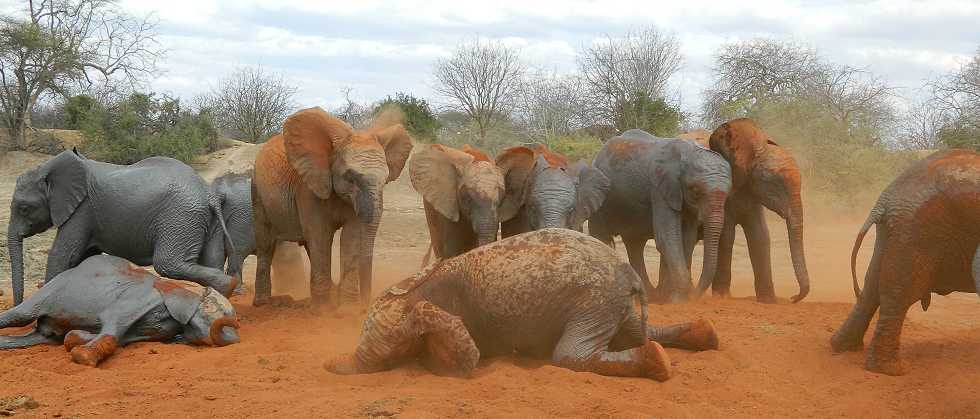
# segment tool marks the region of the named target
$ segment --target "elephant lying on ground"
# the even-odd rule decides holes
[[[220,268],[226,247],[232,247],[221,221],[220,205],[210,195],[207,183],[186,164],[170,158],[151,157],[130,165],[116,165],[87,159],[73,150],[67,150],[19,176],[11,203],[11,214],[7,232],[15,305],[23,300],[23,240],[54,227],[58,231],[48,255],[45,282],[93,255],[105,253],[121,257],[141,266],[152,265],[157,272],[166,277],[194,281],[229,295],[236,286],[239,278],[226,275]],[[220,234],[209,237],[209,224],[218,219]]]
[[[837,352],[862,350],[863,337],[875,312],[880,308],[879,317],[866,360],[866,369],[890,375],[903,375],[908,367],[899,357],[900,335],[908,308],[919,300],[924,310],[928,308],[932,292],[943,295],[953,292],[977,292],[980,288],[980,167],[980,153],[955,149],[936,153],[910,167],[882,193],[857,237],[852,253],[851,265],[855,291],[858,301],[845,322],[832,338],[832,349]],[[865,277],[865,289],[862,293],[858,286],[855,269],[856,257],[863,238],[872,225],[876,225],[877,236],[874,253]]]
[[[341,374],[371,373],[389,369],[401,362],[420,357],[428,368],[437,374],[469,376],[480,358],[517,353],[537,357],[549,357],[556,366],[614,376],[647,377],[663,381],[670,377],[670,360],[660,344],[695,350],[717,349],[718,341],[712,324],[705,320],[659,328],[647,324],[645,293],[641,280],[629,265],[620,260],[612,249],[590,236],[570,230],[552,228],[518,235],[483,246],[456,257],[437,262],[415,275],[391,287],[375,300],[366,320],[355,352],[327,363],[326,370]],[[639,315],[634,308],[634,297],[640,300]]]
[[[140,341],[176,341],[223,346],[239,342],[238,324],[233,306],[225,297],[211,288],[187,288],[159,278],[121,258],[107,255],[96,255],[85,260],[77,267],[64,271],[22,303],[0,314],[0,328],[27,326],[36,320],[37,324],[29,333],[18,336],[0,336],[0,349],[19,348],[48,343],[63,343],[76,363],[94,366],[114,353],[117,347]]]

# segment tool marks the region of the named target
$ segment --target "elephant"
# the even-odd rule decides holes
[[[803,213],[800,170],[794,158],[783,148],[771,140],[752,119],[742,118],[726,122],[713,131],[709,139],[710,148],[723,156],[732,167],[732,189],[726,204],[725,222],[720,241],[719,254],[719,265],[712,286],[713,295],[730,296],[732,256],[737,225],[741,225],[745,235],[754,274],[754,283],[757,301],[764,303],[773,303],[777,301],[773,284],[770,254],[770,236],[765,219],[764,208],[773,211],[786,221],[792,262],[800,292],[790,299],[795,304],[809,295],[810,287],[803,242]]]
[[[226,274],[241,277],[242,273],[242,268],[245,258],[256,253],[251,192],[251,174],[239,173],[227,173],[215,179],[211,185],[211,193],[219,200],[226,227],[234,247],[233,251],[228,251],[224,256],[226,263]]]
[[[585,162],[570,164],[567,158],[550,150],[545,145],[538,145],[533,148],[522,146],[511,147],[503,151],[496,159],[497,165],[504,174],[505,188],[504,202],[499,212],[507,214],[514,210],[516,216],[501,223],[501,238],[544,228],[566,228],[581,232],[583,224],[601,205],[610,187],[609,180],[604,174]]]
[[[899,355],[900,335],[908,308],[918,300],[926,311],[931,303],[931,293],[946,295],[952,292],[980,292],[980,172],[980,153],[965,150],[952,149],[938,152],[912,165],[901,174],[883,191],[857,235],[851,256],[852,281],[858,300],[846,320],[832,337],[831,345],[834,352],[857,351],[863,349],[863,337],[876,311],[880,309],[877,324],[866,356],[865,369],[889,375],[904,375],[909,367]],[[862,293],[858,285],[855,264],[863,238],[873,225],[877,231],[874,252],[865,277],[865,288]]]
[[[74,362],[93,367],[113,354],[118,347],[141,341],[171,341],[202,345],[225,346],[239,342],[238,323],[233,306],[221,293],[209,287],[186,288],[173,281],[163,280],[121,258],[108,255],[95,255],[86,259],[77,266],[61,272],[45,286],[14,307],[0,314],[0,328],[23,327],[37,321],[29,333],[17,336],[0,336],[0,349],[20,348],[43,344],[63,344]]]
[[[690,292],[692,254],[703,225],[704,247],[703,267],[697,290],[705,290],[714,278],[718,259],[718,243],[724,224],[726,200],[731,189],[731,169],[727,161],[717,153],[686,140],[659,138],[639,129],[633,129],[607,141],[597,155],[594,162],[595,167],[610,179],[611,187],[605,201],[589,222],[589,234],[612,246],[614,235],[623,237],[630,263],[644,281],[649,293],[665,301],[679,301],[687,299]],[[646,271],[643,251],[647,241],[653,237],[660,252],[660,280],[655,294]]]
[[[575,370],[615,376],[646,377],[662,381],[670,377],[670,361],[662,345],[693,350],[718,349],[718,337],[713,324],[706,319],[664,327],[648,325],[644,289],[638,276],[629,265],[621,261],[612,249],[588,235],[562,228],[546,228],[497,241],[452,258],[439,261],[388,289],[374,301],[364,325],[355,352],[329,361],[324,365],[328,371],[338,374],[360,374],[384,371],[417,357],[435,374],[466,377],[471,375],[479,359],[514,353],[551,360],[554,365]],[[634,299],[640,300],[639,315],[634,308]]]
[[[64,151],[18,177],[11,203],[11,216],[7,231],[15,305],[23,301],[23,239],[57,227],[57,234],[48,256],[45,283],[60,273],[79,264],[89,256],[105,253],[124,258],[140,266],[152,265],[159,274],[167,277],[192,281],[211,287],[227,295],[236,287],[239,277],[227,276],[220,268],[225,249],[233,247],[224,226],[220,205],[210,196],[207,183],[187,165],[177,160],[163,157],[151,157],[130,165],[118,165],[89,160],[73,149]],[[217,219],[222,234],[215,236],[209,233],[209,224]]]
[[[315,303],[329,303],[332,299],[331,261],[333,237],[337,229],[341,230],[340,262],[341,266],[340,298],[359,301],[366,306],[371,295],[373,248],[383,209],[383,187],[399,176],[412,149],[411,139],[401,124],[355,132],[347,123],[317,107],[298,111],[285,120],[282,133],[274,136],[263,145],[256,158],[252,186],[257,263],[254,305],[263,305],[271,302],[270,268],[278,240],[299,242],[304,245],[311,262],[311,297]]]
[[[504,201],[504,174],[486,154],[465,144],[462,150],[433,143],[424,147],[413,155],[409,165],[409,174],[414,188],[421,194],[430,236],[431,248],[437,260],[455,256],[480,246],[496,241],[500,220],[508,220],[516,215],[517,207]],[[510,211],[502,214],[498,208]]]

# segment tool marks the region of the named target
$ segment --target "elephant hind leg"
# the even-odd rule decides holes
[[[880,304],[879,284],[880,280],[881,262],[886,233],[884,229],[880,229],[876,241],[875,248],[865,276],[865,289],[845,321],[835,333],[831,340],[831,347],[834,352],[843,352],[860,351],[864,347],[863,338],[875,313],[878,309]]]
[[[693,322],[682,323],[664,326],[646,325],[641,324],[640,319],[632,312],[619,330],[613,337],[608,348],[612,351],[617,351],[641,346],[645,343],[641,337],[645,336],[649,340],[656,342],[665,347],[671,347],[695,351],[714,350],[719,349],[719,340],[716,329],[711,321],[704,319],[699,319]],[[640,329],[646,327],[645,333]]]
[[[609,350],[618,333],[619,323],[602,315],[591,315],[572,320],[567,326],[552,355],[553,364],[576,371],[589,372],[610,376],[639,377],[646,377],[661,381],[670,379],[670,360],[662,346],[652,341],[643,342],[642,346],[615,352]],[[616,342],[618,346],[623,342]]]
[[[908,308],[919,300],[929,291],[931,282],[937,272],[931,259],[914,250],[910,252],[892,247],[885,250],[878,283],[878,292],[880,296],[880,306],[879,315],[874,334],[867,353],[865,366],[868,370],[889,375],[904,375],[908,370],[907,364],[900,356],[900,338]]]
[[[664,283],[663,277],[658,284],[658,288],[654,288],[647,272],[644,256],[644,250],[647,239],[640,239],[623,236],[622,238],[627,251],[628,260],[631,266],[642,279],[648,295],[653,300],[657,300],[657,292]]]

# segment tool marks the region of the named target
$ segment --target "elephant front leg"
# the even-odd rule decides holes
[[[462,319],[447,312],[426,300],[415,305],[410,315],[414,327],[422,337],[424,347],[421,358],[423,365],[435,374],[448,376],[469,377],[480,359],[480,352],[463,323]]]
[[[71,220],[58,229],[56,236],[48,255],[44,283],[46,284],[57,275],[80,264],[89,254],[89,238],[86,230],[76,225],[81,222]]]
[[[305,246],[310,262],[310,293],[313,303],[336,306],[333,283],[331,276],[332,266],[332,248],[335,229],[331,228],[326,228],[316,234],[305,235],[308,239]]]
[[[118,346],[125,345],[119,341],[128,330],[146,314],[156,309],[164,309],[161,295],[151,286],[130,287],[121,293],[113,306],[107,308],[97,316],[102,327],[99,333],[94,335],[84,331],[74,330],[66,334],[64,342],[66,348],[71,354],[73,362],[80,364],[94,367],[114,353]]]
[[[643,282],[648,296],[650,296],[651,301],[660,301],[661,299],[658,293],[659,289],[664,289],[665,280],[662,272],[657,288],[654,288],[649,278],[647,270],[645,265],[644,250],[647,239],[623,236],[623,242],[626,249],[629,262],[634,271],[639,275]]]
[[[669,277],[668,287],[663,290],[669,294],[669,301],[676,302],[687,300],[691,289],[690,271],[687,267],[684,249],[684,242],[682,222],[680,214],[667,208],[661,209],[659,215],[654,217],[655,242],[662,261],[665,262]],[[670,211],[668,214],[663,211]],[[661,278],[661,283],[665,282]],[[662,284],[659,288],[663,288]]]
[[[777,303],[773,284],[771,263],[770,236],[765,219],[764,207],[760,204],[756,204],[746,216],[742,225],[744,230],[755,282],[754,282],[757,301],[763,303]]]

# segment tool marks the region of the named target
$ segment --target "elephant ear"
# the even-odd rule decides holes
[[[413,147],[411,140],[403,125],[396,124],[374,132],[379,142],[384,149],[389,170],[388,183],[398,178],[404,167]]]
[[[468,164],[473,161],[473,156],[451,148],[438,145],[429,145],[413,155],[409,168],[412,185],[433,208],[447,218],[454,222],[459,221],[458,196],[458,188],[463,169]]]
[[[163,298],[164,304],[171,316],[182,325],[187,325],[199,309],[206,289],[202,287],[186,288],[180,285],[173,284],[166,280],[157,280],[155,286],[160,292]]]
[[[74,150],[62,152],[48,162],[45,177],[47,192],[47,200],[49,204],[53,224],[57,227],[62,226],[71,216],[82,202],[86,199],[88,192],[88,175],[86,166],[82,158]]]
[[[319,107],[314,107],[301,110],[289,116],[284,123],[283,134],[284,146],[288,162],[302,177],[306,185],[321,199],[328,199],[332,193],[332,175],[331,168],[334,148],[337,143],[347,139],[353,134],[353,129],[345,122],[331,115]]]
[[[501,221],[506,221],[515,217],[525,201],[535,165],[535,152],[529,148],[522,146],[507,148],[496,158],[496,163],[504,179],[505,193],[498,210],[498,216]]]
[[[600,208],[606,197],[611,186],[610,180],[599,170],[583,161],[579,161],[570,168],[570,172],[576,177],[576,203],[571,218],[573,225],[579,226]]]
[[[676,149],[671,149],[664,153],[654,161],[652,177],[653,192],[653,199],[656,201],[658,199],[665,203],[668,207],[675,211],[681,211],[683,207],[683,193],[680,180],[682,173],[682,161]],[[671,147],[673,144],[666,146]]]

